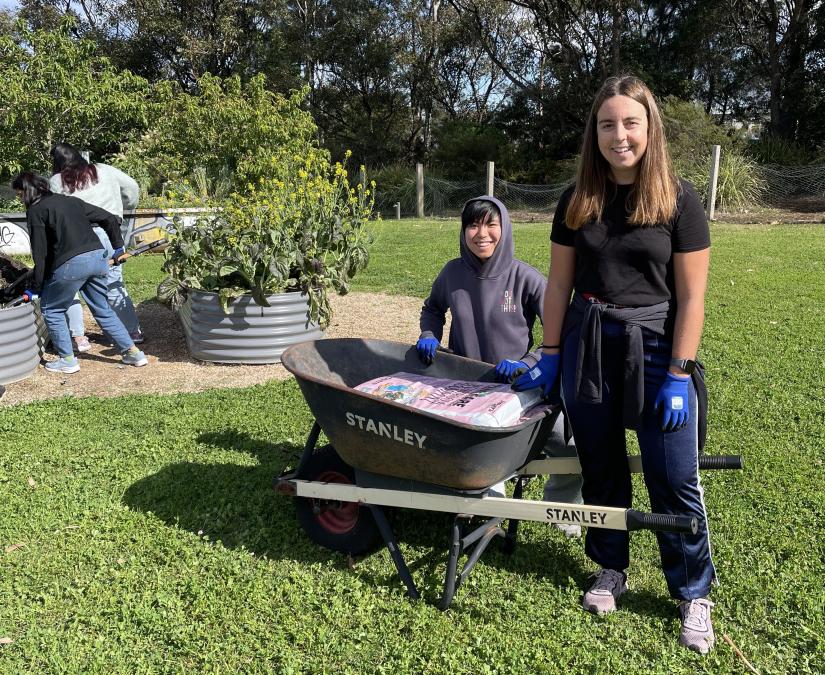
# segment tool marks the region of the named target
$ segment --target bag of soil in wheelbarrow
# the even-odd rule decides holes
[[[355,389],[405,405],[472,425],[494,427],[505,427],[517,424],[526,411],[541,403],[541,390],[537,389],[515,393],[508,384],[442,379],[402,372],[376,378],[358,385]]]

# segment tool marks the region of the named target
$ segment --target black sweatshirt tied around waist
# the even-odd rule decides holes
[[[563,331],[564,338],[572,331],[580,328],[575,379],[575,400],[586,403],[599,404],[602,400],[601,325],[602,319],[623,324],[625,333],[625,351],[623,389],[623,420],[625,428],[637,428],[640,424],[644,406],[644,352],[642,327],[660,335],[665,335],[665,325],[671,304],[668,300],[651,306],[637,307],[619,307],[586,299],[576,292],[565,316]]]
[[[642,328],[646,328],[659,335],[664,335],[670,308],[669,301],[646,307],[619,307],[586,299],[576,292],[566,314],[562,332],[562,344],[570,332],[580,328],[575,379],[575,400],[590,403],[602,403],[601,325],[602,317],[607,320],[625,324],[625,352],[623,394],[623,423],[626,428],[636,429],[640,426],[644,405],[644,352]],[[707,431],[708,397],[703,364],[697,359],[695,370],[691,377],[697,396],[698,422],[698,447],[701,454],[704,450]]]

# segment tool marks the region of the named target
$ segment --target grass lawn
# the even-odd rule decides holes
[[[745,667],[720,636],[727,634],[761,673],[825,672],[825,491],[825,387],[822,372],[825,288],[825,229],[821,226],[715,226],[706,329],[701,352],[708,368],[711,404],[708,452],[745,455],[745,471],[704,473],[714,556],[721,584],[713,593],[718,648],[704,659],[677,646],[678,619],[661,575],[654,536],[646,531],[632,536],[630,590],[617,614],[600,618],[584,613],[578,606],[591,569],[581,545],[540,524],[523,523],[516,553],[507,557],[493,544],[444,614],[429,603],[407,601],[386,550],[349,566],[343,557],[313,546],[297,527],[293,503],[270,490],[273,476],[295,463],[312,420],[294,381],[197,394],[52,401],[0,410],[0,636],[12,641],[0,646],[0,672],[146,672],[151,671],[396,672],[745,672]],[[424,296],[443,262],[457,253],[455,222],[406,221],[377,225],[371,264],[354,289]],[[428,600],[435,600],[443,578],[449,519],[436,514],[404,512],[396,523],[401,546]],[[518,255],[543,270],[547,266],[548,226],[518,225],[516,237]],[[130,290],[140,301],[149,297],[160,278],[158,257],[143,257],[125,266]],[[637,508],[648,508],[641,484],[637,481]]]

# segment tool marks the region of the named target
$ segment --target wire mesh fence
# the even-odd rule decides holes
[[[511,212],[525,214],[546,214],[552,216],[559,199],[564,190],[573,182],[571,181],[549,185],[522,184],[496,179],[494,183],[494,195],[500,199]]]
[[[762,165],[759,170],[764,183],[764,189],[762,195],[762,204],[797,211],[825,211],[825,165],[782,166],[778,165]]]
[[[454,181],[424,175],[424,214],[429,217],[449,217],[459,215],[465,203],[472,198],[486,194],[487,188],[486,179],[480,178],[474,180]],[[496,178],[494,182],[494,196],[503,201],[509,210],[533,214],[552,215],[559,197],[569,183],[562,183],[554,185],[539,185],[514,183]],[[379,182],[376,188],[376,208],[384,218],[396,217],[396,203],[400,205],[401,216],[415,216],[417,212],[417,194],[414,173],[409,178],[402,181],[395,181],[396,185],[383,185]]]
[[[756,168],[758,180],[753,182],[754,188],[749,192],[751,203],[739,204],[738,210],[751,210],[765,207],[804,213],[825,212],[825,165],[782,166],[778,165],[761,165]],[[517,219],[551,219],[562,192],[571,184],[573,180],[549,185],[517,183],[495,178],[493,194],[502,201]],[[459,181],[424,175],[424,213],[426,217],[451,217],[459,215],[466,200],[486,194],[487,184],[484,177]],[[385,183],[378,179],[376,191],[376,208],[384,218],[393,218],[396,214],[396,204],[400,205],[401,217],[411,217],[417,214],[417,197],[415,171],[412,166],[408,176],[394,176],[392,181]],[[725,200],[719,199],[718,208],[725,209]],[[702,193],[706,186],[697,186]]]

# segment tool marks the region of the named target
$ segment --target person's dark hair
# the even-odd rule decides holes
[[[13,180],[11,186],[14,190],[18,190],[23,193],[21,198],[27,209],[45,196],[53,193],[50,189],[49,182],[46,178],[32,172],[24,171],[17,175]]]
[[[70,194],[78,190],[83,189],[98,182],[98,176],[95,166],[86,161],[75,147],[67,143],[59,143],[50,151],[53,165],[53,172],[61,175],[63,184]]]
[[[479,199],[468,202],[465,206],[462,212],[462,230],[474,223],[486,223],[495,217],[501,220],[501,216],[499,208],[491,201],[484,199]]]

